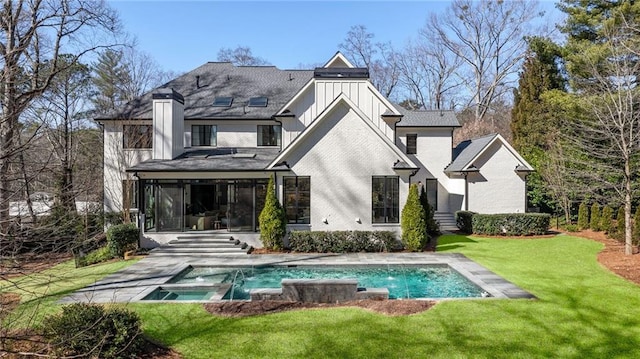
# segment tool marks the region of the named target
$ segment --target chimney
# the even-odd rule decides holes
[[[152,94],[153,104],[153,159],[169,160],[174,159],[183,153],[184,149],[184,99],[181,94],[172,89],[160,89]]]

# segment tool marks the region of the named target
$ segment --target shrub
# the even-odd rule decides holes
[[[411,251],[419,251],[423,249],[427,241],[425,217],[425,213],[424,209],[420,203],[416,184],[412,184],[409,189],[409,192],[406,203],[401,213],[402,242],[407,249]]]
[[[608,205],[605,205],[603,208],[600,220],[600,229],[608,233],[612,231],[612,224],[613,212],[612,208]]]
[[[602,231],[601,224],[600,206],[596,203],[594,203],[591,207],[590,224],[589,222],[590,228],[591,230],[596,231]]]
[[[569,224],[571,225],[566,225],[565,228],[568,232],[578,232],[579,230],[578,226],[574,224]]]
[[[617,228],[616,232],[613,237],[617,240],[624,240],[625,232],[625,221],[624,206],[620,206],[617,212],[616,221]]]
[[[283,240],[286,233],[286,215],[276,196],[275,187],[273,176],[271,176],[268,184],[266,197],[264,207],[259,216],[260,238],[265,248],[275,250],[282,249],[284,244]]]
[[[393,232],[387,231],[292,231],[289,237],[290,249],[297,252],[343,253],[352,252],[375,252],[390,251],[400,249],[399,244]]]
[[[549,227],[551,217],[549,214],[531,213],[514,213],[512,214],[475,214],[472,218],[473,233],[477,234],[492,235],[505,235],[509,236],[518,235],[541,235],[546,233]]]
[[[112,256],[122,258],[125,252],[136,249],[139,238],[139,230],[133,223],[114,225],[107,230],[107,242]]]
[[[87,266],[103,262],[112,259],[113,257],[110,247],[106,246],[89,252],[86,256],[78,258],[77,263],[77,267]]]
[[[633,243],[637,245],[640,240],[640,207],[638,207],[634,215],[633,222],[633,234],[632,232]]]
[[[584,201],[579,205],[578,216],[578,220],[577,224],[580,230],[588,229],[589,227],[589,210],[587,205]]]
[[[472,219],[475,212],[467,211],[458,211],[455,213],[456,223],[457,227],[463,232],[468,234],[473,233]]]
[[[66,356],[70,355],[105,358],[137,358],[142,349],[143,339],[141,335],[140,318],[134,313],[121,308],[114,308],[105,310],[102,306],[92,305],[84,303],[77,303],[63,307],[61,314],[50,316],[44,321],[44,333],[58,353]]]
[[[427,235],[431,237],[440,234],[439,226],[434,217],[434,210],[432,205],[428,202],[428,198],[424,186],[420,186],[420,202],[425,212],[425,220]]]

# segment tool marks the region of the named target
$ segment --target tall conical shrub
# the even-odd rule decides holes
[[[438,224],[434,218],[434,209],[428,201],[428,198],[423,185],[420,189],[420,202],[425,212],[425,221],[427,234],[430,236],[435,236],[440,233]]]
[[[273,176],[271,176],[268,184],[265,203],[264,207],[259,216],[260,238],[265,248],[275,250],[283,249],[284,244],[283,240],[286,233],[286,215],[284,210],[278,200],[276,194]]]
[[[425,215],[425,211],[421,204],[419,199],[418,188],[416,184],[412,184],[409,189],[409,192],[406,203],[402,211],[401,230],[402,228],[402,242],[407,249],[411,251],[419,251],[423,249],[427,241]]]
[[[600,222],[600,229],[608,233],[611,232],[612,226],[613,211],[611,207],[609,205],[605,205],[603,208],[601,215]]]
[[[589,210],[587,204],[583,202],[579,205],[578,216],[578,220],[577,224],[579,229],[581,230],[588,229],[589,227]]]
[[[640,241],[640,205],[636,210],[633,220],[633,227],[632,233],[633,239],[633,243],[636,244]]]
[[[624,206],[620,206],[617,213],[616,219],[617,229],[616,233],[614,237],[617,240],[623,240],[625,235],[625,218]]]
[[[599,204],[595,203],[591,206],[590,217],[590,226],[591,230],[596,231],[601,231],[601,220],[600,209]]]

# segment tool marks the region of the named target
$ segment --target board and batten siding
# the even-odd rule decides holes
[[[290,110],[296,115],[296,118],[283,121],[283,146],[288,145],[308,126],[341,94],[345,94],[367,117],[371,121],[389,138],[393,141],[393,128],[382,119],[381,115],[390,109],[387,107],[368,81],[364,80],[316,80],[315,85],[310,87],[301,97],[290,106]]]

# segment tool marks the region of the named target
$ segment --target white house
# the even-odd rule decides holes
[[[391,103],[372,86],[367,68],[356,68],[338,52],[325,65],[314,70],[281,70],[271,66],[236,67],[228,63],[208,63],[171,81],[128,104],[120,112],[97,118],[104,128],[105,186],[105,211],[120,211],[126,205],[134,206],[142,219],[147,246],[161,244],[168,238],[164,233],[215,230],[255,232],[258,228],[257,218],[263,206],[269,177],[274,175],[278,197],[286,210],[289,230],[388,230],[400,232],[400,215],[411,183],[422,183],[440,218],[451,218],[454,211],[465,209],[486,213],[525,212],[526,173],[533,168],[499,135],[464,142],[453,150],[453,130],[460,126],[453,111],[407,111]]]

